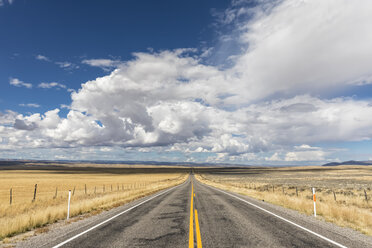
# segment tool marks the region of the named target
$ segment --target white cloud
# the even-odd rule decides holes
[[[318,147],[314,147],[305,144],[298,146],[294,146],[294,148],[292,151],[286,152],[284,158],[283,157],[279,152],[275,152],[271,157],[266,157],[265,160],[268,161],[279,162],[283,161],[290,162],[300,162],[307,161],[309,162],[320,161],[324,162],[327,161],[326,156],[331,153],[329,151],[325,153],[322,148]]]
[[[118,60],[106,59],[86,59],[81,62],[81,63],[94,67],[98,67],[104,70],[107,70],[118,67],[122,62]]]
[[[41,83],[37,86],[40,88],[48,89],[53,88],[59,88],[66,89],[66,85],[61,84],[56,82],[52,82],[48,83],[42,82],[44,83]]]
[[[272,156],[268,157],[265,158],[266,161],[281,161],[283,160],[280,156],[278,152],[274,152],[276,153],[272,154]]]
[[[224,109],[224,99],[219,97],[225,89],[219,87],[215,88],[208,83],[224,84],[224,79],[219,80],[221,72],[210,67],[198,64],[194,59],[184,57],[176,51],[172,53],[168,51],[157,54],[139,54],[136,60],[127,63],[126,67],[113,71],[110,75],[85,83],[79,91],[72,93],[72,101],[67,118],[58,118],[58,111],[53,112],[53,125],[44,130],[45,116],[17,116],[18,122],[15,128],[19,130],[30,130],[21,136],[30,138],[22,140],[34,140],[37,136],[41,141],[37,145],[70,147],[95,145],[128,147],[173,146],[180,151],[207,152],[221,154],[219,160],[230,157],[235,160],[244,155],[264,151],[274,151],[279,148],[289,150],[294,146],[294,150],[285,155],[287,161],[299,161],[306,156],[313,156],[314,162],[324,157],[324,152],[308,144],[331,141],[356,141],[372,138],[371,126],[372,120],[372,102],[365,100],[357,100],[350,98],[338,98],[324,100],[306,95],[257,103],[229,111]],[[148,71],[155,65],[154,72],[147,74],[141,71]],[[209,81],[210,77],[217,79]],[[270,159],[274,161],[275,155]]]
[[[248,47],[245,53],[237,58],[234,71],[241,74],[241,79],[244,83],[243,91],[248,99],[258,99],[275,94],[282,93],[289,94],[319,92],[319,90],[333,90],[333,87],[340,87],[350,84],[357,84],[372,83],[372,72],[370,68],[372,61],[372,34],[369,30],[372,19],[372,3],[367,0],[359,0],[351,2],[347,0],[317,0],[309,1],[285,0],[280,3],[274,2],[270,9],[265,5],[259,11],[256,7],[255,17],[244,25],[240,25],[241,32],[239,37],[241,42],[245,43]]]
[[[63,109],[63,108],[68,109],[70,109],[70,106],[65,104],[60,104],[60,108]]]
[[[303,144],[299,146],[295,146],[293,147],[297,150],[318,150],[321,148],[319,147],[313,147],[309,145],[305,144]]]
[[[31,87],[32,89],[32,84],[30,83],[26,83],[16,78],[10,78],[9,80],[9,84],[17,87],[25,87],[30,89]]]
[[[19,106],[24,107],[29,107],[38,108],[41,106],[39,104],[33,103],[28,103],[26,104],[19,104]]]
[[[285,157],[285,161],[291,161],[289,162],[296,161],[325,161],[325,152],[324,152],[320,150],[315,150],[317,151],[300,151],[288,152]]]
[[[306,95],[261,102],[238,108],[232,111],[226,109],[225,97],[221,97],[226,91],[224,87],[226,83],[224,72],[209,66],[199,64],[197,60],[183,55],[180,51],[167,51],[157,54],[138,54],[135,60],[127,62],[126,66],[115,70],[107,76],[85,83],[80,90],[71,94],[72,101],[67,118],[59,118],[57,109],[50,113],[27,116],[17,115],[14,119],[14,129],[7,127],[7,137],[12,136],[9,146],[42,147],[116,146],[129,147],[152,147],[157,146],[174,147],[173,151],[206,152],[219,154],[216,161],[229,160],[237,161],[242,158],[250,159],[252,154],[283,149],[288,151],[284,159],[288,161],[302,161],[305,157],[316,161],[325,158],[325,153],[309,144],[331,141],[357,141],[371,138],[372,102],[365,100],[356,100],[352,98],[337,98],[324,100]],[[279,159],[275,154],[267,161],[274,161]],[[55,83],[46,87],[58,87]]]
[[[39,55],[41,54],[38,55],[34,57],[38,60],[41,60],[49,62],[51,61],[49,58],[43,55]]]
[[[40,54],[35,56],[36,59],[39,60],[45,61],[53,63],[57,65],[61,68],[67,70],[78,69],[79,67],[79,66],[71,62],[65,61],[60,62],[58,61],[53,61],[49,58],[47,56],[41,55]]]
[[[69,70],[78,69],[79,67],[79,66],[73,63],[69,62],[65,62],[67,61],[63,62],[55,62],[55,64],[59,66],[61,68],[66,69],[64,70]]]
[[[7,110],[6,113],[4,113],[0,112],[0,125],[8,126],[9,124],[13,124],[13,123],[15,119],[18,114],[18,113],[15,112],[10,110]]]
[[[101,146],[100,151],[105,152],[110,152],[114,149],[113,148],[109,147],[102,147]]]
[[[68,62],[55,62],[55,65],[56,63],[59,67],[64,68],[68,68],[72,66],[72,63]]]

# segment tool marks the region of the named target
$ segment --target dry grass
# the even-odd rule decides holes
[[[368,235],[372,235],[372,201],[371,197],[372,167],[352,167],[325,168],[315,167],[301,170],[301,168],[259,169],[255,169],[247,173],[242,174],[238,173],[205,173],[196,175],[197,179],[207,184],[223,189],[250,196],[254,198],[299,211],[308,215],[313,215],[313,205],[311,187],[316,187],[317,207],[317,215],[327,221],[332,222],[338,225],[352,228]],[[366,191],[368,203],[366,200],[364,190]]]
[[[138,198],[181,183],[187,179],[187,173],[158,173],[131,174],[95,172],[91,171],[82,172],[56,171],[50,170],[0,170],[0,240],[32,229],[37,227],[41,227],[65,218],[67,214],[67,204],[68,190],[75,190],[71,200],[71,217],[86,213],[96,212],[118,206]],[[32,202],[35,184],[37,184],[37,191],[36,200]],[[11,206],[9,197],[10,191],[12,187],[13,195],[13,200]],[[56,188],[59,188],[56,196]],[[85,184],[87,189],[85,194]]]

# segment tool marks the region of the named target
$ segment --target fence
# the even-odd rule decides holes
[[[168,180],[160,180],[158,181],[147,182],[125,183],[115,183],[95,185],[90,183],[91,184],[87,184],[67,185],[61,186],[51,187],[47,185],[40,184],[36,184],[32,187],[18,186],[14,186],[7,190],[0,190],[0,203],[5,205],[6,201],[10,205],[21,203],[33,202],[37,201],[48,200],[53,199],[54,200],[62,198],[66,198],[66,193],[70,190],[72,191],[71,196],[74,197],[91,197],[118,192],[133,190],[137,190],[144,189],[153,185],[163,182]],[[177,178],[171,180],[179,180]]]
[[[314,187],[316,190],[316,202],[332,201],[337,204],[344,205],[353,205],[366,208],[372,207],[370,203],[372,193],[371,191],[371,187],[360,188],[344,188],[340,187],[336,188],[318,187],[315,185],[308,186],[284,184],[274,184],[250,181],[250,182],[243,181],[237,182],[233,182],[227,179],[216,179],[207,177],[201,173],[200,177],[205,180],[231,187],[239,189],[253,190],[253,192],[262,193],[271,193],[277,195],[281,194],[289,197],[306,198],[310,202],[315,200],[313,192]]]

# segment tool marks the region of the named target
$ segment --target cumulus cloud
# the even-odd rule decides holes
[[[26,83],[22,81],[17,78],[10,78],[9,80],[9,84],[17,87],[25,87],[30,89],[31,87],[32,89],[32,84],[30,83]]]
[[[370,127],[372,120],[372,105],[370,101],[350,98],[335,98],[327,100],[305,95],[261,102],[230,111],[224,108],[223,100],[219,96],[221,91],[202,93],[199,84],[204,87],[209,87],[205,81],[212,75],[218,75],[222,72],[200,64],[176,51],[150,55],[138,55],[137,59],[128,63],[127,67],[116,70],[109,75],[83,84],[79,91],[72,93],[72,101],[67,118],[60,118],[57,110],[41,115],[19,116],[15,129],[31,131],[21,136],[40,137],[44,145],[57,147],[96,146],[146,147],[159,146],[173,146],[180,151],[188,149],[192,152],[209,152],[220,154],[218,160],[228,156],[237,158],[241,155],[269,151],[281,148],[294,149],[284,157],[288,161],[298,161],[307,156],[314,155],[318,160],[325,157],[325,152],[306,144],[331,141],[355,141],[369,139],[372,135]],[[156,72],[149,75],[140,72],[152,67],[149,63],[158,65]],[[54,123],[46,126],[47,122]]]
[[[44,83],[41,83],[37,86],[40,88],[48,89],[53,88],[57,88],[57,89],[59,88],[66,89],[66,85],[61,84],[56,82],[52,82],[48,83],[42,82]]]
[[[60,118],[58,109],[41,114],[25,115],[14,113],[3,114],[3,120],[12,120],[12,126],[3,126],[0,136],[7,147],[103,147],[101,151],[110,152],[105,147],[118,147],[138,149],[162,149],[168,151],[187,153],[191,161],[193,154],[213,154],[204,156],[206,161],[233,161],[259,159],[266,161],[324,161],[331,153],[313,145],[323,142],[336,142],[368,140],[372,138],[372,101],[356,99],[351,97],[334,97],[329,99],[315,96],[319,92],[333,92],[335,88],[363,85],[371,82],[372,74],[370,67],[372,63],[372,37],[368,24],[372,22],[372,4],[365,0],[358,0],[357,4],[344,0],[323,0],[305,1],[285,0],[276,2],[264,1],[253,8],[241,7],[241,1],[235,1],[230,9],[221,17],[223,25],[236,25],[236,33],[228,39],[236,39],[245,49],[229,58],[234,63],[227,68],[203,63],[205,57],[215,52],[217,48],[199,53],[192,49],[179,49],[171,51],[135,53],[134,59],[124,62],[107,59],[82,60],[84,64],[114,70],[107,75],[82,84],[80,89],[71,93],[71,103],[68,107],[69,112],[65,118]],[[66,88],[57,83],[45,83],[44,88]],[[257,154],[265,154],[261,159]]]
[[[16,119],[14,124],[14,128],[16,129],[23,130],[28,130],[30,131],[36,129],[37,127],[36,123],[32,122],[28,124],[24,120]]]
[[[324,161],[326,160],[325,156],[325,152],[324,152],[320,150],[317,150],[313,151],[300,151],[288,152],[285,157],[285,161],[291,161],[289,162],[296,161]]]
[[[372,73],[369,66],[372,61],[372,50],[369,45],[372,40],[372,35],[369,31],[369,24],[372,20],[370,13],[372,9],[371,1],[360,0],[353,4],[347,0],[337,1],[333,0],[325,1],[305,1],[287,0],[256,20],[246,25],[247,31],[242,36],[242,40],[249,44],[248,52],[238,60],[238,67],[248,69],[244,72],[253,81],[259,82],[263,89],[271,88],[277,91],[285,91],[290,89],[312,91],[318,88],[326,88],[348,84],[364,84],[372,82]],[[268,91],[260,93],[266,95],[273,92]]]
[[[278,152],[276,152],[269,157],[265,157],[265,160],[268,161],[281,161],[283,160],[280,156]]]
[[[305,144],[298,146],[294,146],[294,151],[288,152],[286,153],[285,158],[286,159],[283,160],[292,162],[293,161],[325,161],[326,159],[327,152],[325,152],[319,147],[313,147],[309,145]]]

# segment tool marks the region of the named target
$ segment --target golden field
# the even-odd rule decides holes
[[[249,196],[304,213],[308,215],[313,215],[313,200],[311,188],[316,187],[316,194],[317,216],[327,221],[332,222],[338,225],[352,228],[368,235],[372,235],[372,167],[364,166],[339,166],[335,167],[303,167],[281,168],[265,168],[237,169],[209,172],[205,170],[196,171],[196,178],[202,182],[216,187]]]
[[[115,207],[161,190],[184,182],[189,175],[180,171],[174,171],[164,170],[164,172],[154,169],[121,169],[107,168],[94,169],[96,168],[72,169],[64,168],[54,169],[48,166],[48,169],[41,168],[29,170],[0,170],[0,240],[32,229],[38,227],[66,218],[67,212],[68,190],[72,192],[70,216],[73,217],[85,213],[94,213]],[[37,184],[37,190],[36,199],[33,203],[34,189],[35,184]],[[12,203],[10,206],[10,189],[12,189]]]

